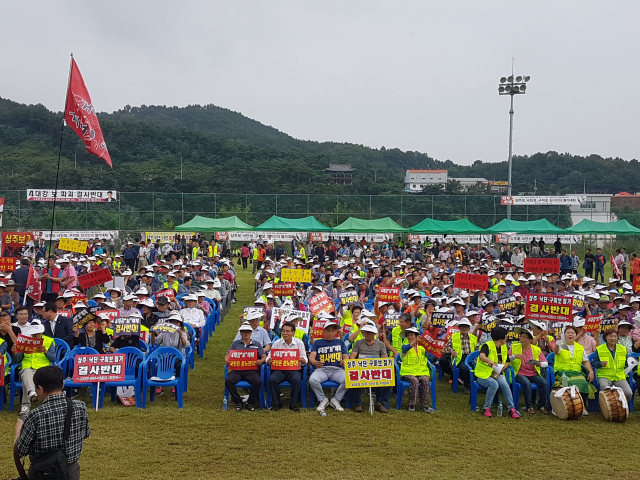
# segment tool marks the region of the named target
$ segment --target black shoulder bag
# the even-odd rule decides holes
[[[69,466],[65,449],[67,443],[70,435],[71,422],[73,413],[73,404],[72,400],[67,398],[67,410],[65,419],[63,439],[63,448],[43,455],[32,461],[30,469],[37,480],[68,480],[69,476]]]

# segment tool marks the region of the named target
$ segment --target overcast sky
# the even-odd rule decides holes
[[[551,1],[519,2],[497,1],[302,1],[222,1],[110,0],[103,2],[31,1],[5,2],[0,17],[0,96],[24,103],[41,103],[58,112],[63,108],[69,64],[69,52],[73,52],[98,111],[113,111],[125,105],[155,104],[180,106],[211,103],[231,109],[301,139],[345,142],[425,152],[438,159],[469,165],[475,160],[498,161],[508,158],[509,98],[497,96],[499,77],[511,74],[511,59],[515,54],[515,73],[532,76],[527,93],[515,98],[514,154],[528,154],[552,150],[584,155],[593,153],[627,159],[638,158],[639,63],[638,58],[640,1]]]

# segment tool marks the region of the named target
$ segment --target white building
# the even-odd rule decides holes
[[[448,178],[448,174],[447,170],[407,170],[406,173],[404,183],[405,191],[412,192],[419,192],[426,186],[439,185],[443,187],[447,184]]]
[[[485,178],[473,177],[459,177],[455,178],[450,176],[449,180],[459,182],[463,190],[467,190],[468,188],[476,185],[479,183],[483,185],[489,185],[489,181]]]
[[[585,219],[601,222],[608,222],[617,221],[617,218],[615,214],[611,212],[611,200],[612,194],[594,194],[590,195],[586,195],[586,200],[584,203],[577,205],[570,205],[571,216],[572,224],[575,225]]]

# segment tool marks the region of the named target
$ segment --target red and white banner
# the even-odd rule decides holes
[[[256,350],[230,350],[228,355],[229,363],[229,370],[256,370],[257,368],[256,364],[258,359],[257,352]]]
[[[581,196],[577,196],[572,196],[501,196],[501,205],[579,205],[586,202],[586,195]]]
[[[621,275],[620,269],[619,268],[615,261],[613,254],[610,254],[610,260],[614,274],[615,274],[616,278],[620,279]]]
[[[439,359],[443,355],[444,351],[447,341],[444,339],[438,339],[434,337],[427,331],[426,331],[417,338],[419,344],[424,347],[427,352],[432,354]]]
[[[525,314],[528,319],[544,320],[554,322],[572,322],[573,297],[565,296],[560,296],[532,294],[527,294],[526,310]]]
[[[296,349],[271,349],[271,370],[300,370],[300,358],[302,355],[306,355],[305,352],[300,352]]]
[[[530,273],[560,273],[560,259],[556,257],[557,258],[525,258],[523,267],[525,272]]]
[[[77,355],[75,358],[73,381],[77,383],[112,382],[125,380],[126,354],[114,354]]]
[[[81,287],[84,289],[103,284],[113,280],[112,276],[108,268],[104,268],[82,275],[80,275],[77,279]]]
[[[295,293],[295,283],[291,282],[282,282],[273,285],[272,292],[274,296],[293,296]]]
[[[0,271],[8,272],[16,270],[18,259],[13,257],[0,257]],[[640,280],[640,276],[636,277]]]
[[[21,352],[26,354],[30,354],[37,353],[44,342],[44,338],[38,338],[40,339],[33,338],[19,334],[14,345],[15,353]]]
[[[454,286],[455,288],[471,290],[477,290],[488,291],[488,276],[484,275],[471,274],[463,273],[456,273],[454,281]]]
[[[71,71],[68,88],[65,110],[65,121],[76,133],[84,142],[88,152],[101,158],[112,168],[112,162],[109,153],[107,149],[94,106],[75,60],[72,57],[71,64]]]
[[[0,227],[2,227],[2,220],[4,205],[5,201],[5,197],[1,197],[3,198],[0,198]]]
[[[399,298],[400,292],[400,288],[396,287],[379,287],[379,301],[390,302],[394,302],[399,301],[400,297]]]
[[[333,300],[329,298],[325,291],[317,294],[310,298],[308,302],[311,313],[315,316],[321,311],[332,312],[335,310],[335,304]]]
[[[35,302],[39,302],[41,299],[41,283],[38,279],[38,275],[31,264],[29,267],[29,273],[26,285],[25,287],[27,295],[32,298]]]

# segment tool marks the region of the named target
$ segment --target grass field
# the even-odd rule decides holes
[[[525,414],[518,422],[507,417],[487,419],[469,409],[468,397],[461,393],[453,395],[446,380],[437,384],[437,413],[430,415],[390,409],[389,415],[328,411],[324,419],[314,409],[295,414],[289,411],[223,412],[223,358],[238,327],[237,319],[242,306],[252,303],[252,275],[240,271],[239,299],[210,341],[204,359],[196,358],[196,368],[191,373],[184,409],[179,411],[175,402],[167,393],[143,410],[116,406],[107,399],[104,410],[90,413],[92,436],[85,444],[81,462],[84,479],[138,479],[281,478],[285,479],[404,478],[468,479],[536,478],[640,479],[640,453],[634,442],[640,427],[640,414],[634,414],[624,425],[606,423],[598,413],[574,422],[563,422],[551,416]],[[11,452],[17,413],[6,411],[0,414],[1,435],[0,480],[16,477]]]

